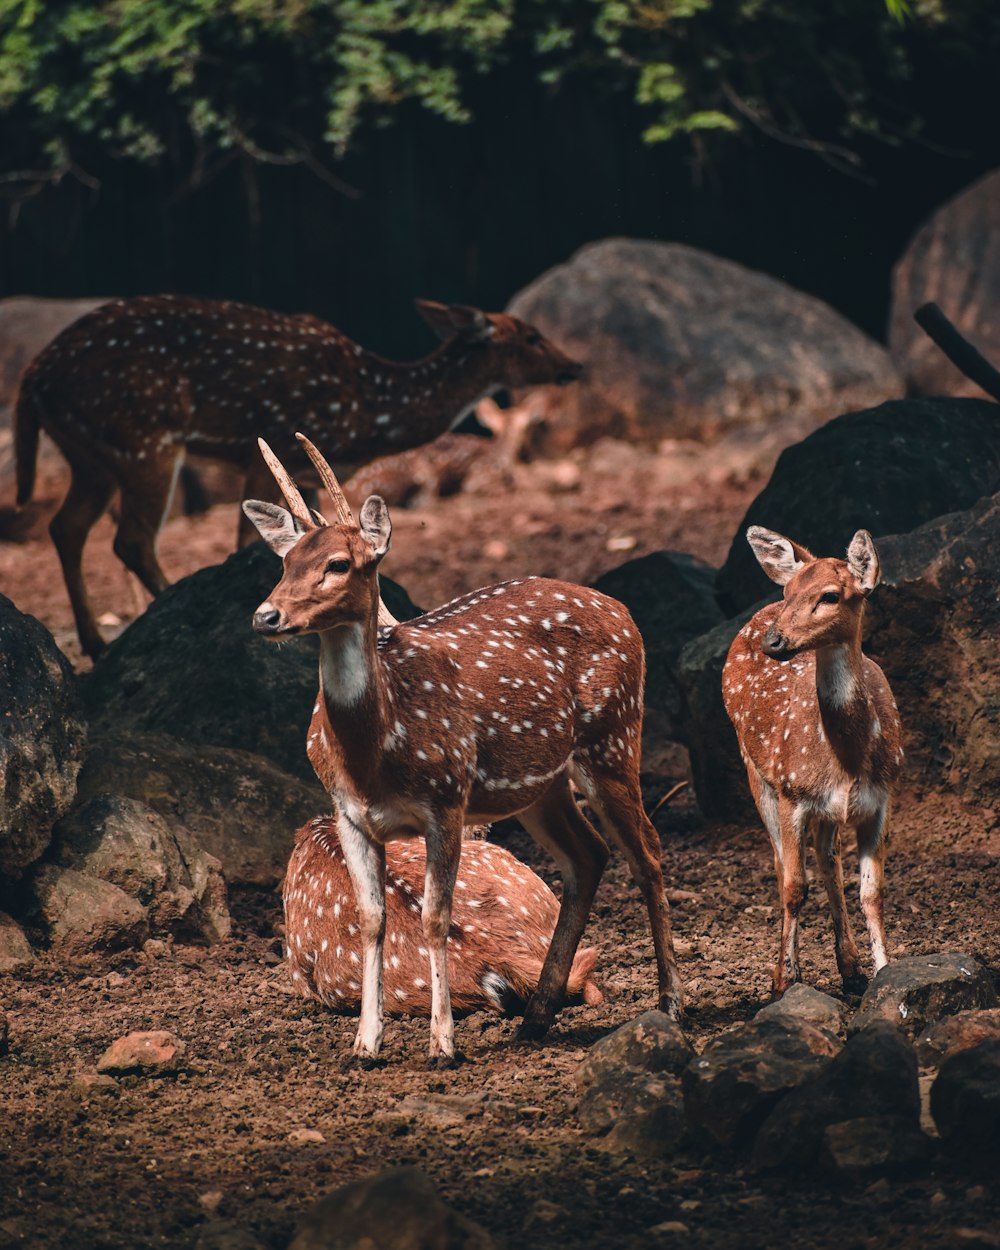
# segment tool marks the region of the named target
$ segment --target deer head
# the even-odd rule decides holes
[[[367,498],[360,512],[360,524],[354,519],[331,468],[308,438],[297,435],[332,497],[338,518],[333,524],[307,507],[293,480],[262,439],[257,442],[288,504],[288,509],[261,500],[244,500],[243,509],[264,540],[283,559],[283,575],[277,587],[253,615],[253,629],[264,637],[276,640],[362,622],[378,610],[381,625],[395,623],[380,600],[376,569],[390,547],[391,523],[386,505],[378,495]]]
[[[836,644],[851,643],[860,637],[864,602],[880,581],[880,563],[872,537],[865,529],[857,531],[848,548],[846,560],[815,557],[805,548],[781,535],[758,526],[750,526],[747,538],[764,572],[775,582],[784,587],[784,602],[762,641],[763,652],[774,659],[786,660],[803,651]]]
[[[467,305],[446,305],[418,298],[415,302],[418,313],[442,340],[458,338],[473,350],[488,343],[493,353],[505,356],[505,374],[508,386],[515,387],[551,384],[566,385],[578,379],[583,371],[583,366],[563,353],[534,327],[509,314],[499,313],[489,314]]]

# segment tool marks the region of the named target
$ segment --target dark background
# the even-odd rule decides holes
[[[822,297],[879,339],[885,334],[891,269],[915,230],[932,210],[1000,162],[1000,93],[991,75],[946,77],[928,56],[911,85],[911,102],[927,122],[923,142],[851,141],[863,164],[857,178],[832,167],[814,152],[785,145],[752,129],[719,145],[701,162],[686,138],[655,146],[642,143],[642,120],[627,95],[590,92],[577,80],[553,94],[537,83],[530,64],[508,65],[477,84],[471,101],[476,121],[464,126],[443,122],[412,104],[402,105],[391,128],[367,127],[335,173],[359,193],[352,199],[305,170],[234,163],[204,187],[190,191],[175,168],[154,170],[114,162],[94,169],[102,184],[96,192],[68,179],[22,204],[0,224],[0,295],[116,296],[165,290],[239,299],[293,311],[315,311],[370,347],[390,355],[417,355],[429,346],[429,335],[409,306],[414,295],[501,308],[518,289],[589,241],[616,234],[679,241],[732,258]]]

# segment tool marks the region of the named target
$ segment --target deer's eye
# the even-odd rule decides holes
[[[349,560],[343,559],[334,559],[329,561],[326,567],[326,572],[329,573],[343,574],[349,572],[351,566]]]
[[[839,592],[833,591],[824,592],[820,597],[820,603],[835,604],[840,601],[840,596]]]
[[[537,331],[532,331],[527,334],[526,341],[527,345],[533,346],[538,345],[541,341],[542,335]]]

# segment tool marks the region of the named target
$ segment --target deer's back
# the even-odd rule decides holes
[[[148,445],[166,433],[209,455],[225,455],[227,439],[245,444],[262,429],[289,426],[288,439],[293,443],[291,422],[310,411],[329,422],[332,432],[341,416],[347,422],[349,402],[331,410],[329,392],[338,388],[349,391],[356,366],[356,347],[339,331],[314,317],[283,314],[239,303],[166,296],[147,296],[109,302],[71,325],[43,350],[24,376],[21,400],[35,404],[49,433],[85,431],[87,438],[107,441],[112,449]]]

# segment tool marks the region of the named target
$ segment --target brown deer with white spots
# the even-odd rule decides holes
[[[331,468],[307,440],[302,441],[337,506],[338,520],[328,525],[310,511],[288,473],[261,443],[289,508],[248,500],[243,509],[284,562],[283,579],[254,615],[254,630],[276,641],[311,632],[320,635],[320,688],[308,735],[308,756],[331,797],[358,906],[362,944],[362,1008],[354,1050],[362,1056],[377,1055],[382,1041],[386,842],[422,836],[427,846],[422,922],[431,973],[431,1059],[445,1061],[455,1054],[446,947],[464,826],[515,815],[555,859],[563,880],[563,904],[537,986],[527,1005],[519,1037],[540,1038],[554,1019],[608,854],[607,843],[582,813],[574,797],[574,783],[585,794],[607,833],[622,849],[647,905],[655,948],[661,1009],[679,1015],[682,989],[674,955],[657,833],[643,810],[639,784],[644,668],[643,642],[625,606],[592,590],[555,580],[528,577],[475,591],[415,620],[379,627],[378,567],[389,547],[391,528],[387,507],[377,495],[367,499],[355,523]]]
[[[850,542],[846,560],[816,557],[793,541],[759,526],[751,526],[746,536],[765,573],[784,589],[784,601],[764,607],[738,632],[723,669],[723,700],[736,731],[754,800],[772,842],[783,913],[779,956],[772,980],[776,995],[799,978],[798,917],[807,892],[803,863],[805,837],[810,832],[832,910],[837,964],[847,992],[860,992],[867,983],[847,914],[840,850],[840,828],[854,829],[859,851],[860,895],[876,971],[887,963],[883,916],[884,871],[890,806],[902,769],[901,725],[891,690],[881,668],[861,651],[864,603],[880,581],[879,558],[870,534],[860,529]]]
[[[449,988],[453,1010],[469,1012],[486,1007],[512,1014],[521,1011],[536,987],[557,920],[559,901],[541,878],[504,848],[482,840],[464,840],[448,936]],[[286,956],[293,984],[304,994],[342,1012],[360,1009],[362,953],[358,908],[334,817],[314,819],[298,830],[283,889]],[[431,1010],[429,957],[421,922],[421,900],[425,889],[426,859],[422,843],[418,840],[386,843],[386,957],[384,965],[384,996],[389,1014],[430,1016]],[[570,970],[566,996],[593,1006],[603,998],[592,976],[597,952],[589,948],[578,951]]]
[[[533,392],[524,402],[503,410],[490,398],[483,399],[475,408],[476,419],[493,434],[489,439],[462,433],[444,433],[430,443],[390,456],[380,457],[362,468],[350,478],[347,488],[353,498],[361,500],[377,493],[391,506],[425,506],[437,498],[454,494],[463,489],[475,491],[509,488],[514,484],[517,463],[531,428],[541,421],[544,411],[544,401],[539,392]]]
[[[255,437],[261,430],[295,468],[309,468],[291,434],[298,428],[331,448],[333,461],[349,470],[379,455],[427,443],[458,422],[479,400],[501,388],[569,383],[582,369],[530,326],[507,314],[487,314],[473,308],[417,301],[417,310],[445,343],[429,356],[411,363],[389,361],[367,351],[333,327],[312,316],[282,314],[247,305],[183,297],[151,296],[112,301],[72,324],[39,354],[22,379],[15,417],[18,505],[27,503],[33,493],[39,429],[45,429],[71,465],[70,491],[49,528],[59,555],[83,651],[95,658],[104,648],[82,575],[82,551],[89,531],[119,492],[120,516],[114,544],[116,554],[154,596],[168,584],[156,556],[156,542],[187,454],[230,463],[246,473],[244,496],[271,496],[274,484],[256,453]],[[241,517],[240,546],[254,537],[252,527]]]

